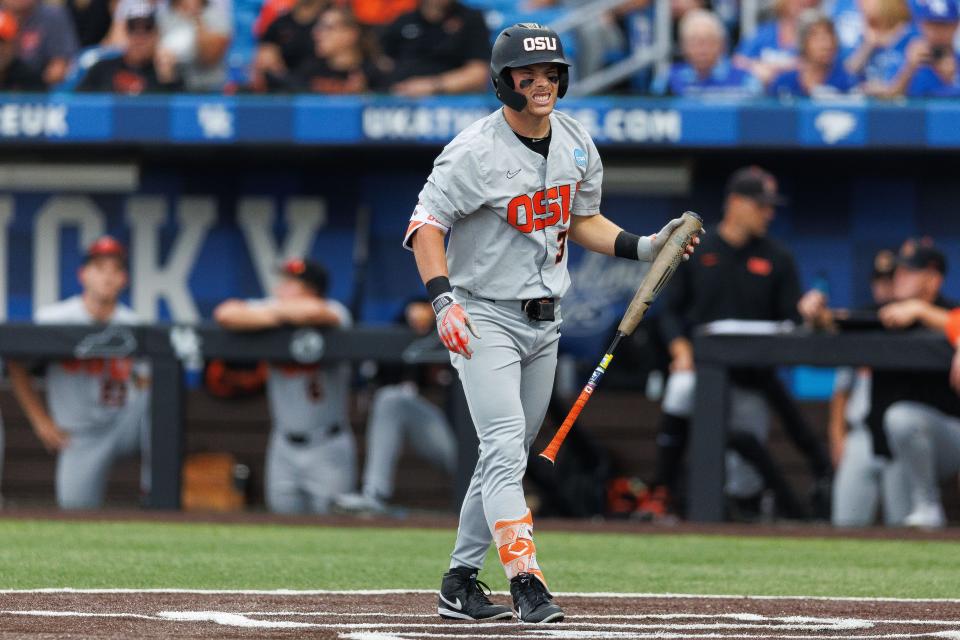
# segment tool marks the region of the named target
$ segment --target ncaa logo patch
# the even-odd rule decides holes
[[[577,166],[583,168],[587,167],[587,158],[586,154],[583,150],[579,148],[575,148],[573,152],[574,159]]]

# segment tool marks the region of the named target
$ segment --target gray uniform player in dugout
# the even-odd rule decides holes
[[[26,365],[9,361],[10,376],[14,391],[36,434],[48,450],[57,452],[55,488],[58,505],[65,509],[92,509],[102,506],[110,468],[117,457],[137,453],[145,441],[147,415],[149,402],[147,364],[123,357],[82,359],[52,363],[47,366],[46,377],[47,407],[34,388]],[[83,293],[36,310],[34,319],[37,324],[138,324],[138,317],[118,300],[128,281],[126,249],[116,239],[104,235],[89,247],[78,273]],[[148,477],[145,459],[142,463],[142,477]]]
[[[629,259],[651,261],[680,220],[672,220],[656,235],[641,237],[626,232],[600,214],[602,163],[591,137],[577,121],[553,109],[568,87],[569,73],[557,33],[538,24],[519,24],[502,31],[493,47],[491,73],[497,96],[506,106],[459,133],[437,159],[409,223],[403,244],[412,249],[435,312],[438,332],[461,379],[480,443],[479,459],[464,500],[449,571],[442,578],[437,611],[442,617],[468,620],[512,618],[511,608],[491,603],[485,585],[476,578],[492,541],[495,545],[510,584],[514,612],[522,622],[540,623],[562,621],[564,611],[553,601],[537,559],[531,514],[526,504],[522,484],[529,449],[544,417],[553,385],[564,293],[569,288],[566,243],[570,239],[586,249]]]
[[[273,425],[267,450],[264,488],[267,507],[277,513],[328,513],[333,497],[352,489],[355,483],[356,465],[355,443],[348,419],[349,365],[345,363],[303,365],[272,363],[269,368],[267,392]],[[348,327],[351,323],[350,313],[340,302],[327,298],[328,274],[320,264],[309,260],[293,259],[284,263],[272,298],[252,301],[226,300],[213,311],[216,321],[225,328],[238,331],[253,331],[288,325]]]

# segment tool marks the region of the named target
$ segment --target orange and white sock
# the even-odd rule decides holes
[[[532,536],[533,527],[531,511],[528,509],[522,518],[515,520],[500,520],[495,523],[494,541],[497,546],[500,559],[509,580],[522,573],[528,573],[534,575],[546,586],[546,581],[537,563],[536,554],[536,549]]]

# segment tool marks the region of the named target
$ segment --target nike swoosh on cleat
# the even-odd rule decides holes
[[[439,593],[439,598],[446,604],[454,609],[458,611],[462,609],[462,605],[459,599],[460,598],[456,598],[454,603],[445,598],[442,593]]]

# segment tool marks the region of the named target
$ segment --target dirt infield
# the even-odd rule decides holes
[[[676,596],[617,596],[610,594],[564,594],[558,598],[568,612],[565,622],[546,626],[522,625],[511,622],[473,623],[443,621],[435,615],[435,595],[423,592],[204,592],[91,591],[85,592],[0,592],[0,638],[299,638],[361,640],[406,640],[444,638],[510,638],[515,640],[546,638],[566,640],[640,638],[714,638],[761,639],[774,638],[821,639],[847,638],[861,640],[926,637],[960,640],[960,601],[747,598]],[[507,596],[498,593],[494,599],[507,603]]]

